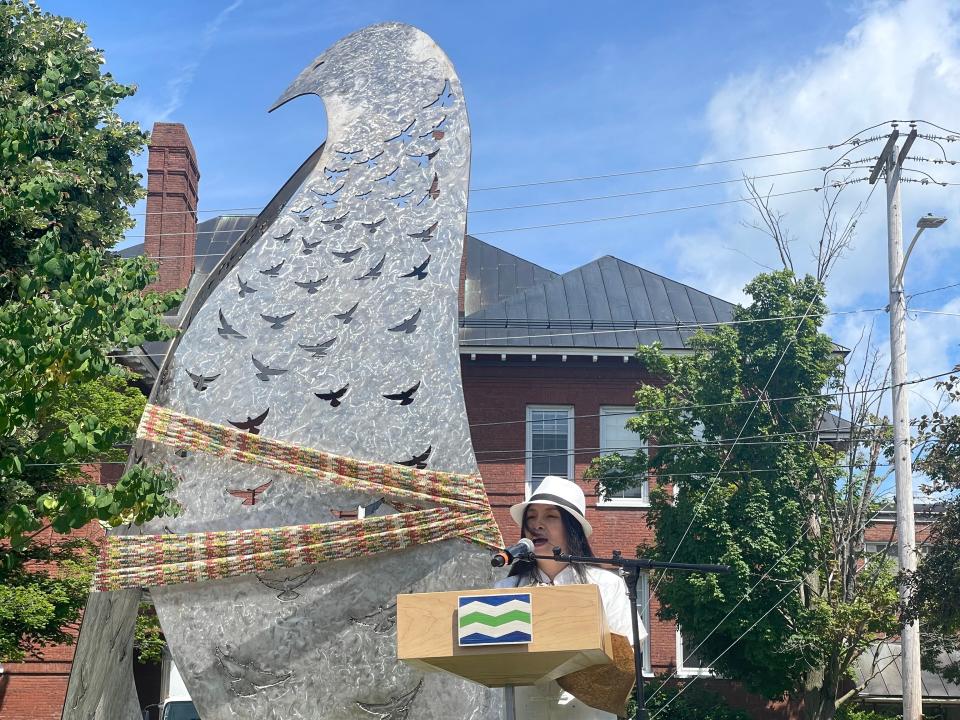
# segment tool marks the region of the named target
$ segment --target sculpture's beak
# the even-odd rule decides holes
[[[268,112],[272,112],[293,99],[306,94],[317,94],[325,61],[323,54],[305,68],[280,96],[269,109]]]

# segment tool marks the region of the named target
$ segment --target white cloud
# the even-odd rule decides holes
[[[199,68],[205,56],[215,41],[227,17],[242,5],[243,0],[235,0],[231,4],[221,10],[205,27],[201,35],[198,46],[193,50],[194,58],[180,67],[177,73],[167,82],[168,97],[161,107],[156,109],[155,121],[166,121],[180,108]]]
[[[757,155],[841,142],[861,129],[892,118],[923,119],[956,129],[960,115],[960,5],[946,0],[907,0],[869,5],[841,42],[817,50],[790,67],[757,67],[728,80],[710,100],[705,119],[711,146],[706,160]],[[717,216],[716,228],[674,238],[684,279],[727,298],[766,265],[780,265],[772,241],[741,224],[756,218],[746,205],[731,205]],[[914,253],[906,275],[908,292],[956,282],[960,241],[960,188],[903,183],[904,243],[913,237],[915,218],[930,211],[952,218],[943,229],[927,231]],[[887,263],[885,188],[881,179],[858,226],[853,250],[838,264],[828,284],[828,301],[834,310],[886,305]],[[960,360],[960,318],[926,315],[911,321],[909,331],[911,376],[944,371]],[[774,199],[773,206],[786,214],[785,224],[799,238],[793,253],[800,271],[812,268],[808,246],[819,237],[822,224],[821,195],[810,192]],[[827,165],[844,150],[788,155],[747,164],[751,172],[766,173]],[[835,319],[827,328],[838,342],[853,346],[871,315],[854,315]],[[777,178],[773,193],[820,185],[821,172]],[[848,186],[842,194],[840,218],[845,219],[856,204],[866,198],[871,186],[863,182]],[[960,167],[911,162],[907,164],[941,178],[960,183]],[[879,154],[883,141],[855,148],[848,158],[859,159]],[[917,141],[910,156],[938,157],[939,150],[930,142]],[[883,312],[876,317],[875,343],[886,343],[887,319]],[[932,297],[952,308],[958,289]],[[960,160],[960,142],[943,143],[951,158]],[[888,132],[887,125],[861,133],[860,138]],[[948,134],[929,125],[921,125],[920,133]],[[867,176],[869,169],[850,168],[852,178]],[[917,391],[930,399],[935,393],[925,386]],[[734,187],[730,196],[742,196],[742,187]],[[905,177],[920,179],[920,175],[905,172]]]

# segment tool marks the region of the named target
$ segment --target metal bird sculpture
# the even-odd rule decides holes
[[[261,574],[256,575],[257,580],[270,589],[280,591],[276,598],[282,602],[294,600],[302,595],[295,591],[305,584],[315,574],[316,569],[312,568],[307,571],[298,573],[292,576],[288,573],[281,577],[277,577],[276,574],[269,575]]]
[[[197,390],[201,392],[205,391],[210,385],[214,381],[220,376],[219,374],[211,375],[205,375],[201,373],[193,373],[188,370],[185,370],[193,381],[194,387]]]
[[[229,679],[229,689],[239,697],[250,697],[265,689],[283,684],[293,676],[290,672],[280,673],[264,670],[249,662],[243,662],[225,653],[221,648],[217,647],[214,651],[214,655],[221,670]]]
[[[254,456],[261,438],[387,465],[408,457],[413,469],[427,460],[420,451],[429,437],[429,470],[477,473],[462,394],[457,336],[458,288],[470,169],[470,133],[463,91],[450,60],[425,33],[406,25],[386,22],[346,36],[308,64],[278,99],[276,108],[308,93],[320,96],[326,107],[328,136],[264,212],[204,280],[183,310],[180,333],[171,346],[149,402],[209,424],[212,442],[226,429],[258,436],[233,439]],[[250,563],[250,574],[149,588],[168,644],[203,720],[246,718],[333,720],[370,715],[385,720],[503,720],[502,693],[444,674],[423,674],[396,661],[392,635],[350,620],[356,608],[387,608],[399,593],[489,587],[494,583],[487,550],[459,538],[292,569],[283,590]],[[180,533],[246,530],[337,522],[326,509],[369,505],[372,492],[285,472],[284,458],[272,458],[270,468],[241,463],[200,444],[189,444],[186,458],[162,442],[138,440],[134,449],[148,463],[163,463],[181,479],[173,495],[184,508],[175,525]],[[108,619],[121,612],[134,622],[140,589],[94,595],[86,612],[63,720],[122,717],[133,676],[115,672],[119,656],[91,650],[117,630]],[[187,371],[216,367],[220,377],[199,393]],[[398,277],[424,262],[423,242],[430,242],[429,282]],[[163,518],[112,533],[164,534]],[[356,264],[367,257],[379,277],[358,283]],[[327,276],[321,291],[308,295],[296,282]],[[238,276],[258,290],[238,298]],[[278,308],[296,309],[295,318],[276,323]],[[297,602],[278,602],[278,595],[296,587]],[[303,248],[322,239],[325,247],[305,256]],[[296,586],[294,578],[310,570],[310,581]],[[352,264],[336,254],[355,250]],[[376,512],[405,511],[400,504]],[[252,498],[224,494],[226,487]],[[364,224],[382,220],[373,233]],[[253,493],[270,482],[266,496]],[[429,505],[407,502],[412,511]]]
[[[398,696],[392,697],[387,702],[375,703],[357,701],[357,706],[362,710],[380,720],[407,720],[410,711],[414,701],[424,685],[422,679],[414,688]]]

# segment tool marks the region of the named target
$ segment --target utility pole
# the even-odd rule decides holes
[[[912,449],[909,425],[909,410],[906,386],[907,360],[905,295],[902,280],[903,253],[900,178],[902,166],[917,135],[914,127],[905,140],[901,151],[897,144],[899,132],[895,126],[870,176],[870,183],[875,183],[881,168],[885,169],[887,196],[889,299],[894,459],[896,482],[896,509],[898,556],[901,571],[908,573],[916,570],[915,531],[912,473]],[[903,720],[922,720],[922,698],[920,672],[920,645],[918,620],[904,622],[901,634],[901,651],[903,706]],[[907,581],[901,581],[899,591],[901,602],[906,603],[910,598],[911,590]]]

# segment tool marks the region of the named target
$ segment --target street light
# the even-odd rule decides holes
[[[892,290],[900,289],[906,265],[918,239],[925,229],[932,228],[937,228],[943,225],[946,221],[946,217],[936,216],[928,214],[917,220],[917,231],[910,243],[908,247],[893,285]]]
[[[889,290],[893,440],[894,449],[893,458],[896,482],[897,541],[899,566],[902,572],[909,574],[916,570],[915,529],[913,499],[912,464],[908,401],[905,384],[907,371],[906,300],[902,281],[908,259],[919,237],[925,229],[940,227],[947,218],[927,215],[918,220],[916,233],[903,256],[900,211],[899,166],[888,168],[888,258],[891,283]],[[922,716],[922,686],[920,678],[920,658],[919,621],[913,620],[904,622],[901,634],[903,709],[904,720],[920,720]],[[909,603],[911,595],[911,588],[908,580],[901,580],[899,591],[901,602]],[[894,276],[893,269],[898,267],[898,272]]]

